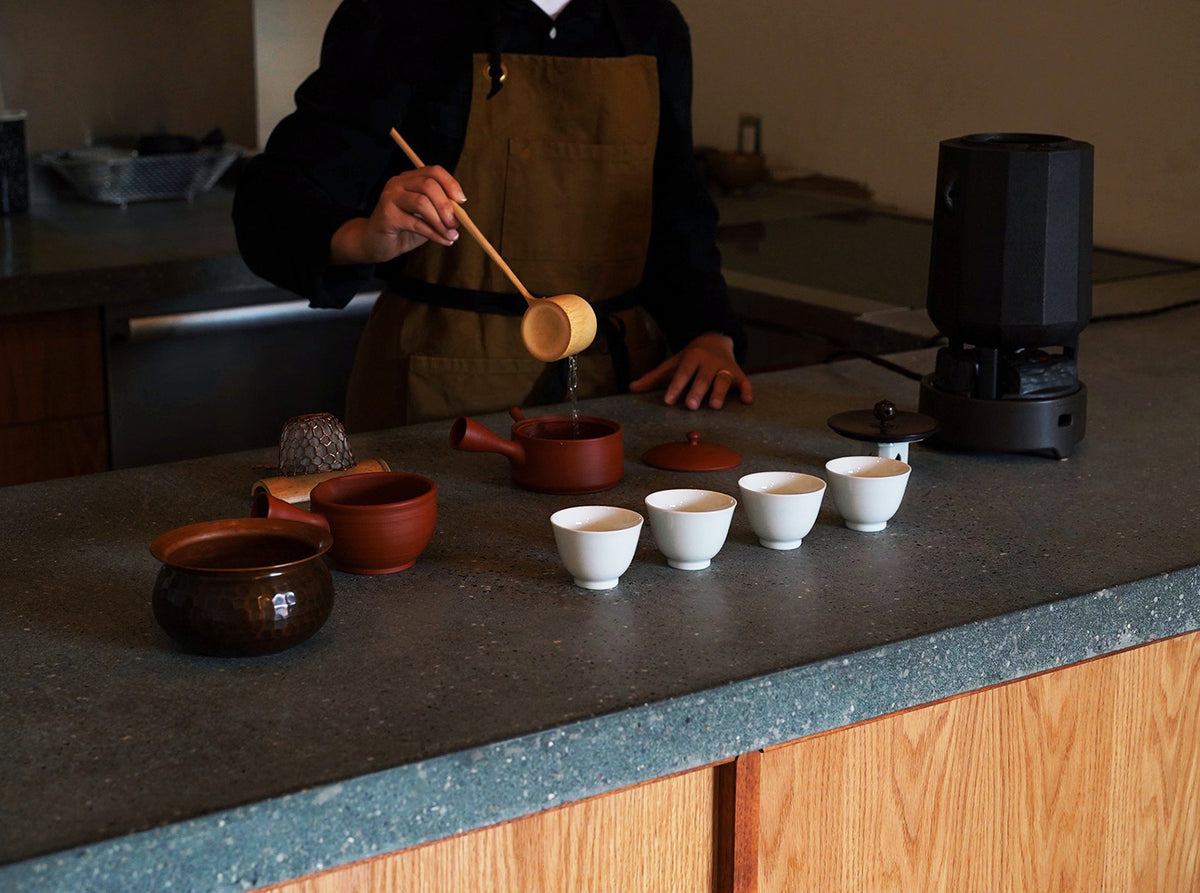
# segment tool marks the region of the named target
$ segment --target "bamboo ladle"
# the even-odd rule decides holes
[[[531,294],[461,206],[454,202],[453,210],[460,223],[466,228],[524,297],[528,305],[521,322],[521,337],[526,348],[533,357],[544,362],[552,362],[577,354],[591,344],[597,331],[597,320],[591,305],[579,295],[568,294],[537,298]],[[390,132],[392,138],[417,168],[426,166],[394,127]]]

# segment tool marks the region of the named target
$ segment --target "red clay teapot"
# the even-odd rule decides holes
[[[540,492],[559,494],[583,494],[601,491],[614,486],[622,479],[624,468],[623,430],[617,422],[597,417],[561,415],[527,418],[514,407],[509,413],[514,420],[511,430],[511,439],[506,440],[479,423],[466,417],[455,419],[450,432],[450,443],[453,448],[467,451],[499,453],[510,460],[512,481],[523,488]]]

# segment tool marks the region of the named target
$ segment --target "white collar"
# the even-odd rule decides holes
[[[555,19],[568,4],[571,0],[533,0],[533,2],[551,18]]]

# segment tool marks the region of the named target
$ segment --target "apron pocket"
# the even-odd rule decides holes
[[[515,406],[527,405],[531,396],[539,387],[539,381],[546,373],[547,365],[532,358],[481,358],[414,355],[408,358],[408,391],[406,423],[411,424],[426,421],[503,411]]]
[[[650,236],[652,201],[652,171],[655,146],[651,143],[611,145],[510,139],[506,177],[501,251],[508,261],[636,262],[640,268]]]

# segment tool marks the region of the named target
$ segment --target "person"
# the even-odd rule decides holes
[[[365,430],[610,392],[664,390],[666,404],[720,408],[731,393],[751,403],[753,387],[740,366],[746,337],[728,299],[715,240],[717,213],[695,165],[691,128],[691,52],[688,26],[671,0],[343,0],[326,29],[318,69],[296,89],[296,109],[275,127],[263,151],[246,163],[232,210],[240,252],[253,272],[321,307],[341,307],[373,282],[383,283],[359,345],[346,399],[347,428]],[[474,239],[457,227],[452,205],[460,202],[533,295],[582,294],[596,309],[599,334],[573,365],[538,363],[522,346],[518,324],[526,303]],[[394,127],[427,166],[416,169],[390,137]]]

